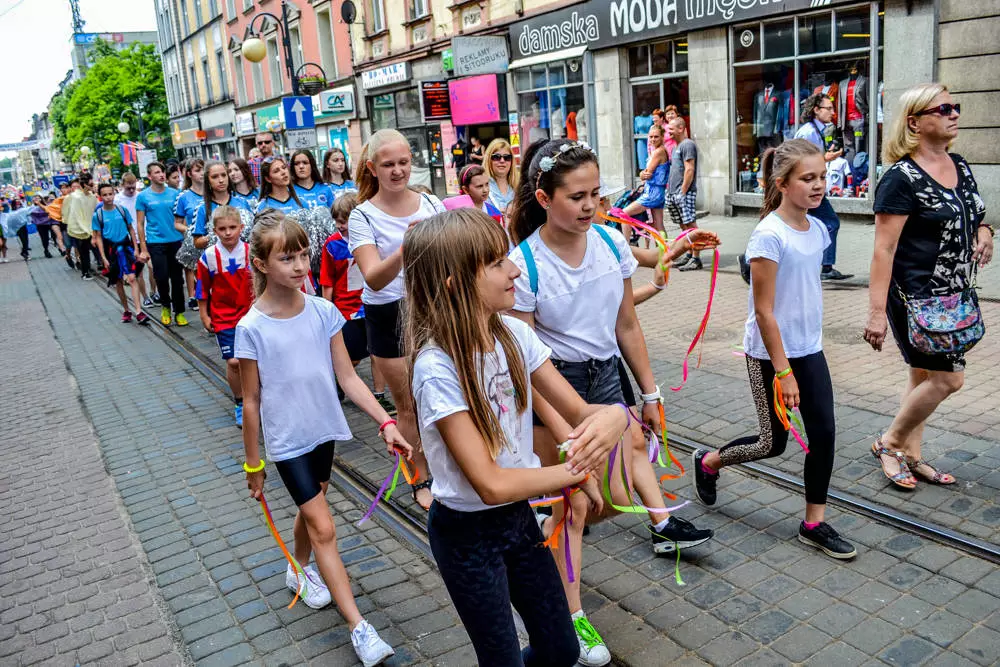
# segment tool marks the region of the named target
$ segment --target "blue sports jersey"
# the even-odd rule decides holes
[[[312,188],[307,189],[298,185],[294,186],[295,191],[299,198],[305,206],[309,208],[322,207],[329,208],[332,204],[335,197],[332,189],[328,184],[322,183],[314,183]]]
[[[203,201],[197,209],[195,213],[195,219],[192,236],[202,236],[207,234],[207,223],[210,218],[206,213]],[[239,209],[245,210],[252,214],[254,210],[246,198],[236,193],[232,193],[226,205]],[[213,204],[210,210],[214,211],[218,204]]]
[[[299,204],[291,197],[285,201],[277,200],[270,196],[259,201],[256,211],[258,213],[268,208],[272,208],[280,211],[283,213],[288,213],[308,207],[304,204]]]
[[[112,243],[119,243],[125,241],[129,236],[129,229],[133,223],[131,216],[127,210],[122,207],[114,206],[110,211],[101,206],[92,216],[92,229],[101,233],[104,239]]]
[[[136,212],[143,212],[145,216],[145,234],[147,243],[167,243],[183,240],[183,234],[174,227],[174,205],[180,192],[167,186],[162,193],[155,193],[153,188],[149,187],[140,192],[136,200]]]
[[[189,189],[185,189],[180,193],[175,203],[174,213],[175,217],[180,217],[184,218],[186,226],[191,227],[194,223],[194,217],[198,207],[203,203],[203,196],[196,193]]]

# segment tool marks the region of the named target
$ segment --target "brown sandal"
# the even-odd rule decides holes
[[[908,467],[914,476],[918,476],[929,483],[940,485],[951,485],[957,482],[956,478],[952,475],[948,473],[943,473],[937,470],[924,459],[913,459],[906,457]],[[932,471],[932,474],[927,474],[919,469],[923,466]]]
[[[898,487],[907,490],[912,490],[916,488],[915,478],[912,473],[907,463],[905,455],[902,452],[889,450],[884,447],[880,435],[874,444],[872,445],[871,452],[874,458],[878,461],[884,475],[888,480]],[[898,463],[900,468],[899,472],[893,475],[889,473],[882,458],[884,456],[888,456],[894,458]],[[914,479],[912,483],[903,481],[908,479]]]

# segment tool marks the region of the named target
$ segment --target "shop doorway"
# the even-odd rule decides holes
[[[685,120],[690,128],[690,107],[687,72],[687,37],[681,37],[677,39],[631,47],[628,54],[629,62],[632,138],[630,151],[633,177],[645,168],[648,157],[648,133],[653,124],[652,112],[657,109],[664,110],[675,106],[677,114]]]

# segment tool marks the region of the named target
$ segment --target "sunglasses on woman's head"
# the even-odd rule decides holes
[[[961,103],[951,104],[946,103],[935,107],[924,109],[913,114],[915,116],[921,116],[931,114],[936,114],[945,117],[950,117],[953,112],[960,114],[961,112]]]
[[[503,161],[508,161],[506,162],[512,161],[512,154],[501,154],[495,153],[491,155],[491,160],[496,162]]]

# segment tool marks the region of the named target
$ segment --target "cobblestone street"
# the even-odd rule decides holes
[[[157,331],[122,325],[107,290],[82,281],[57,260],[5,265],[0,272],[4,332],[8,341],[25,341],[3,366],[9,464],[0,477],[0,491],[14,518],[2,528],[0,662],[15,664],[197,664],[350,665],[355,660],[343,622],[334,610],[284,609],[291,598],[280,575],[285,565],[256,507],[247,497],[240,465],[242,447],[227,396]],[[993,664],[1000,659],[1000,575],[993,564],[852,513],[831,508],[830,522],[859,546],[859,557],[845,564],[829,560],[794,540],[802,505],[801,496],[733,471],[724,475],[717,507],[687,506],[678,514],[717,531],[715,540],[682,554],[679,571],[685,585],[674,582],[674,559],[653,556],[644,524],[629,516],[594,526],[584,548],[584,608],[622,665]],[[967,502],[956,526],[962,530],[987,529],[991,494],[976,495],[953,452],[966,451],[993,474],[991,436],[935,423],[928,442],[963,482],[961,490],[922,487],[906,498],[885,492],[863,443],[891,414],[903,367],[890,350],[880,356],[831,331],[851,328],[867,293],[856,289],[827,289],[828,345],[839,404],[840,449],[835,487],[847,479],[879,501],[920,508],[934,521]],[[378,516],[357,530],[362,504],[333,486],[328,496],[337,518],[338,537],[364,613],[398,652],[389,665],[472,665],[475,659],[431,560]],[[743,360],[732,354],[745,308],[745,288],[735,275],[722,274],[702,363],[684,390],[667,398],[673,430],[711,444],[754,430]],[[702,310],[708,274],[672,274],[669,290],[640,309],[657,373],[665,386],[678,378],[680,355]],[[347,408],[355,440],[338,444],[338,462],[378,483],[390,470],[372,425]],[[983,389],[994,344],[989,335],[970,357],[968,387],[946,404],[955,410],[978,403],[965,392]],[[290,539],[291,501],[273,476],[266,487],[279,529]],[[213,341],[194,327],[172,330],[212,361],[218,355]],[[791,447],[779,466],[798,475],[802,463]],[[51,478],[85,483],[54,493],[43,485]],[[690,498],[689,476],[667,484],[683,499]],[[865,403],[862,388],[871,379],[880,399]],[[943,498],[933,512],[925,499],[938,492]],[[412,510],[409,493],[397,498]]]

